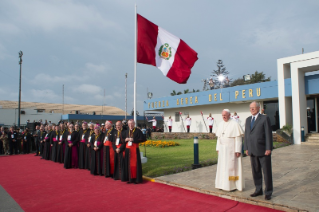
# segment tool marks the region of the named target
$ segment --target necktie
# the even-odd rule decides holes
[[[251,122],[250,128],[252,129],[255,121],[255,117],[254,116]]]

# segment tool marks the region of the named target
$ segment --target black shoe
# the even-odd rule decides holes
[[[37,156],[39,155],[35,155],[33,156]]]
[[[262,191],[258,192],[255,192],[249,196],[253,197],[256,197],[264,194],[263,193]]]
[[[271,200],[271,195],[265,195],[265,200]]]
[[[127,184],[131,184],[131,182],[127,182]]]

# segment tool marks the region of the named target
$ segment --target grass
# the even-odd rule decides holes
[[[146,154],[148,162],[142,165],[143,169],[143,175],[150,177],[156,177],[169,174],[190,170],[194,161],[194,148],[193,139],[175,139],[171,141],[179,142],[180,146],[160,148],[152,147],[146,147]],[[216,140],[199,140],[199,159],[200,163],[204,166],[215,164],[217,161]],[[145,147],[140,147],[140,151],[145,153]]]
[[[145,157],[145,148],[146,148],[146,154],[148,162],[142,165],[143,175],[149,177],[155,177],[187,171],[192,169],[192,165],[194,162],[194,148],[193,139],[174,139],[169,141],[179,142],[180,146],[168,147],[162,148],[154,147],[144,147],[140,146],[140,151],[144,153]],[[199,142],[199,163],[203,166],[207,166],[212,165],[217,163],[218,156],[216,150],[216,139],[212,140],[200,139]],[[273,142],[274,148],[278,148],[289,145],[288,143]]]

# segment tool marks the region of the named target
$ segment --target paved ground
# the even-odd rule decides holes
[[[192,190],[232,199],[239,201],[281,210],[290,211],[319,211],[319,144],[311,144],[304,143],[301,145],[293,145],[277,149],[273,151],[272,160],[274,191],[271,201],[265,201],[263,196],[253,198],[249,196],[255,189],[252,177],[249,157],[243,158],[243,165],[246,188],[243,192],[236,191],[232,192],[225,192],[214,188],[216,169],[216,165],[202,168],[186,172],[155,178],[155,181]]]
[[[8,194],[4,188],[0,185],[0,211],[3,212],[23,212],[23,211],[16,201]]]

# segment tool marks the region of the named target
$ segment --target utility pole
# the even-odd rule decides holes
[[[125,75],[125,122],[127,119],[127,72]]]
[[[22,59],[23,53],[20,49],[19,55],[19,59],[20,57],[19,62],[20,67],[19,82],[19,94],[18,109],[18,126],[20,129],[20,122],[21,106],[21,80],[22,64]]]

